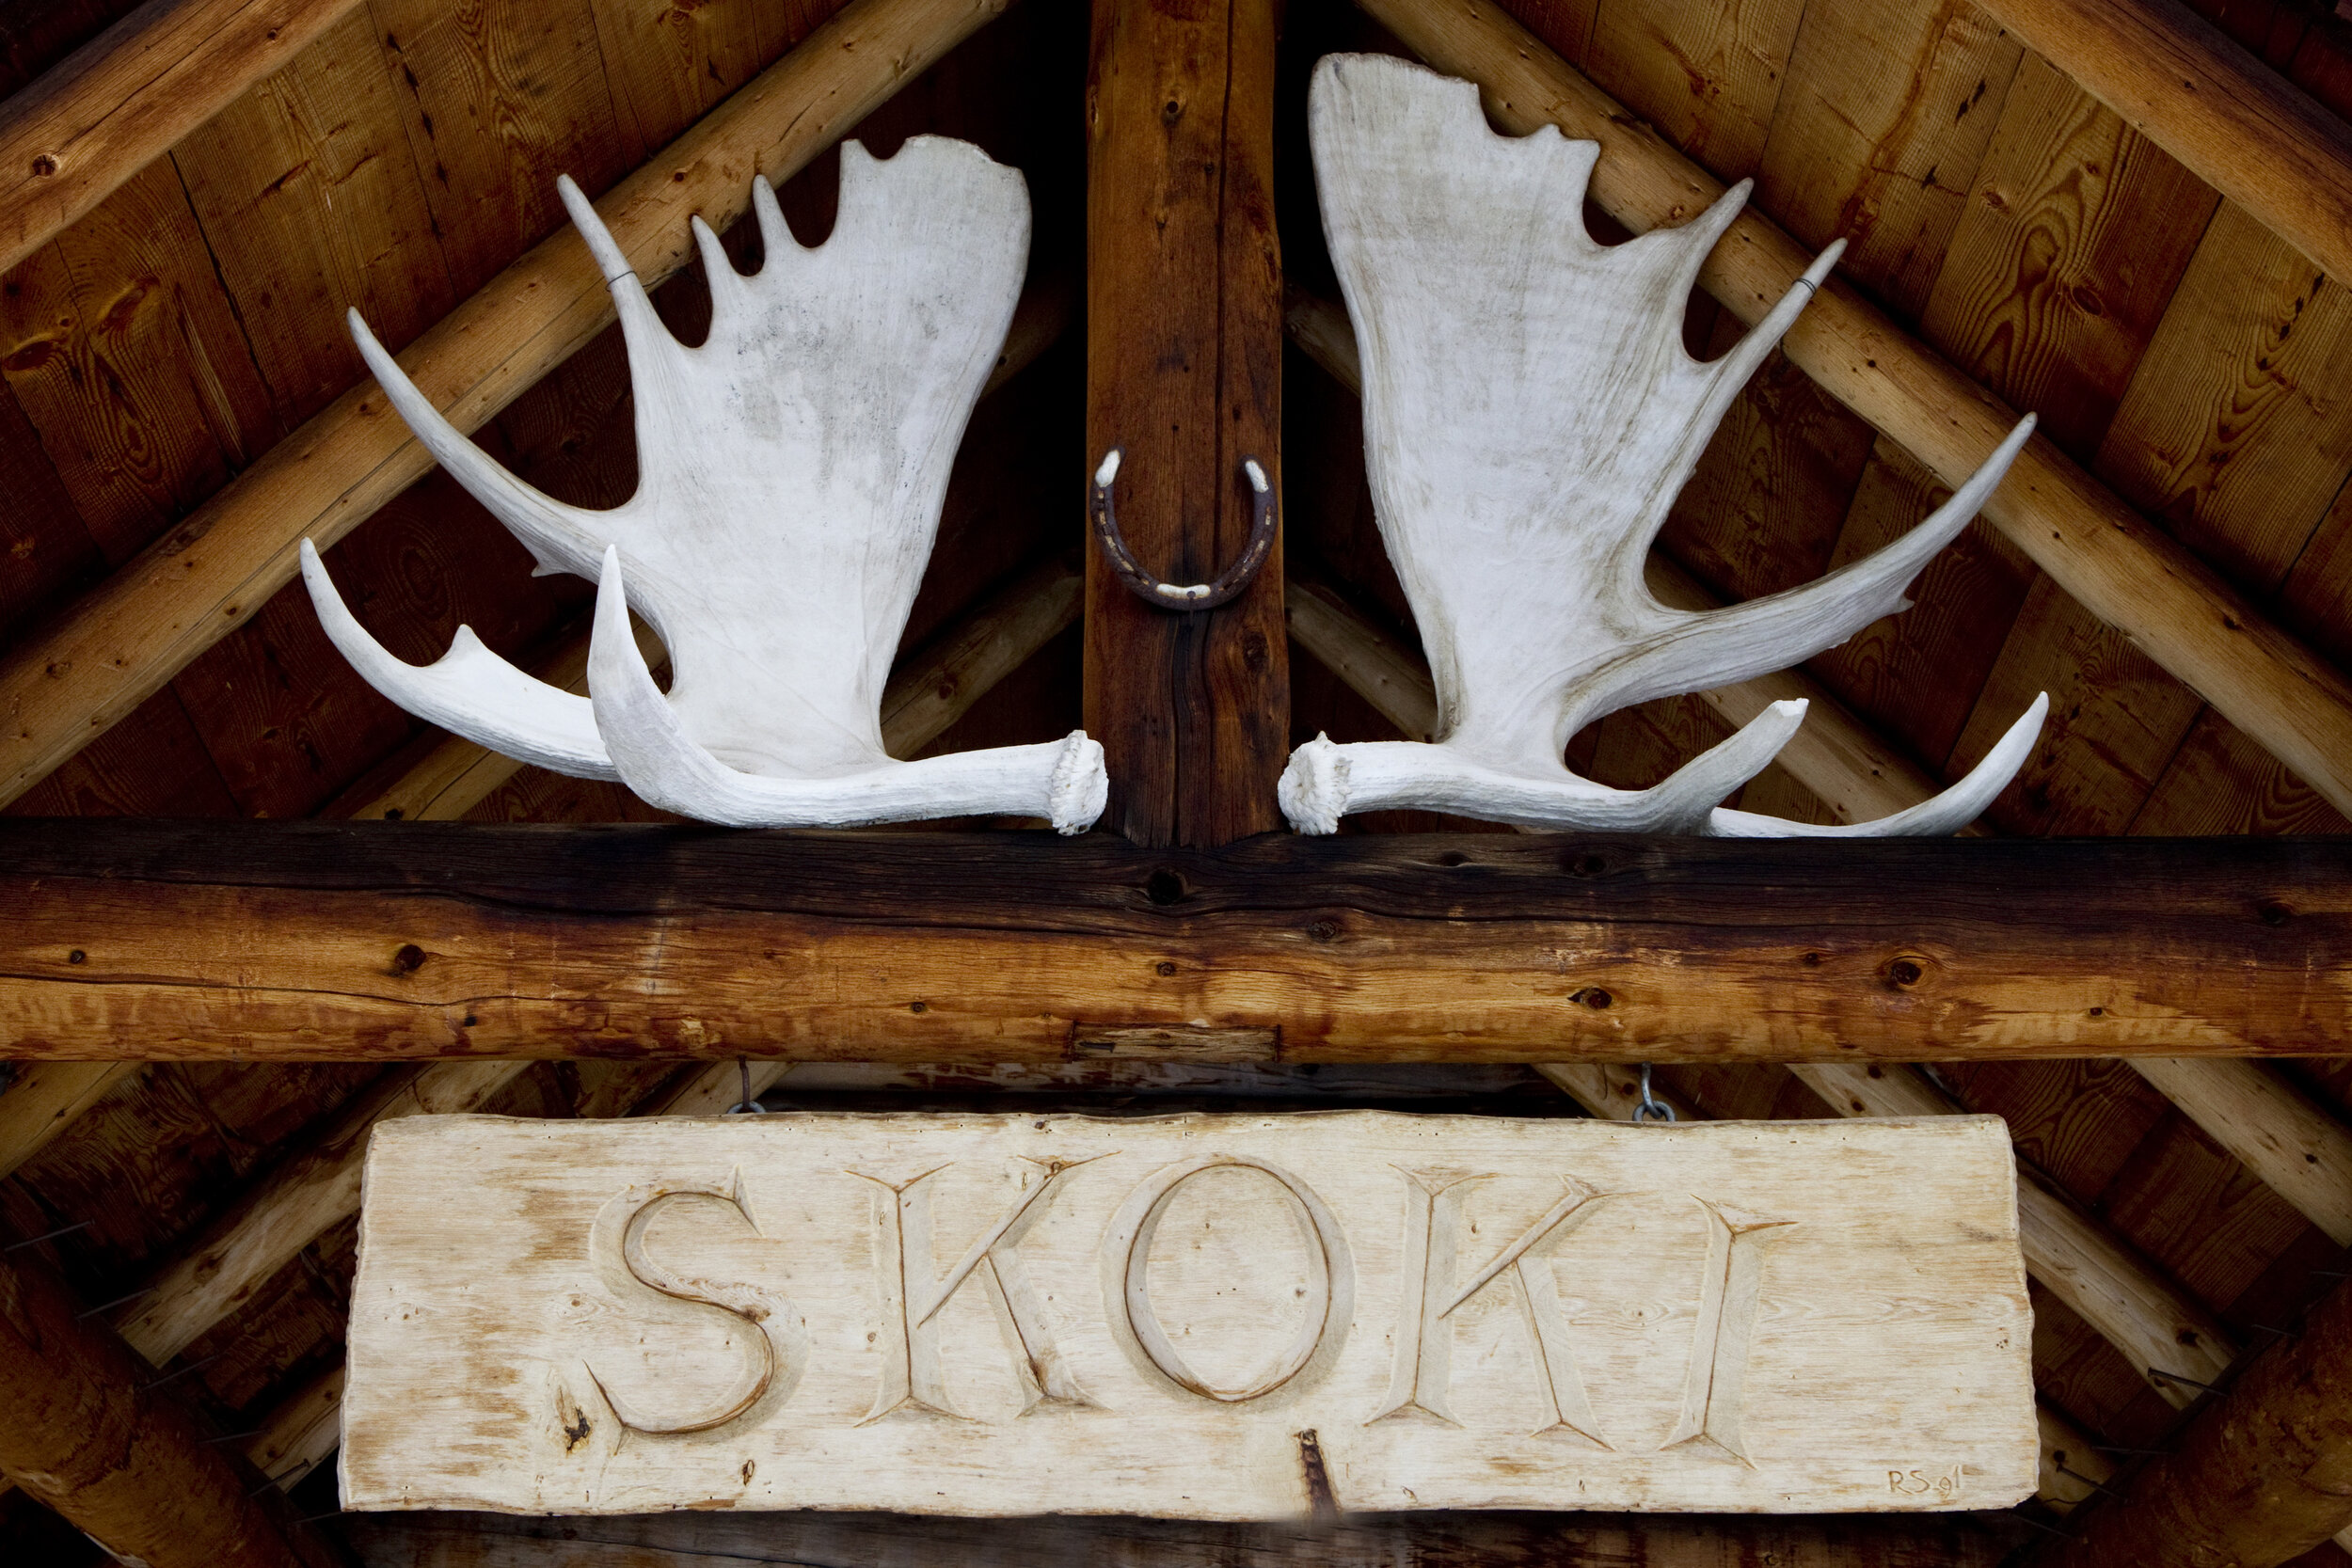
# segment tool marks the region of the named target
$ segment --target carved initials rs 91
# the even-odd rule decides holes
[[[898,1183],[864,1172],[849,1172],[889,1190],[895,1200],[885,1205],[885,1268],[896,1274],[896,1289],[884,1291],[897,1303],[898,1323],[884,1336],[883,1370],[874,1403],[861,1426],[904,1409],[965,1419],[949,1402],[940,1355],[938,1313],[977,1272],[1006,1312],[1019,1342],[1015,1369],[1024,1389],[1023,1416],[1043,1403],[1102,1408],[1078,1384],[1056,1344],[1045,1319],[1042,1295],[1035,1289],[1017,1252],[1017,1243],[1060,1178],[1088,1161],[1041,1160],[1042,1175],[997,1222],[972,1243],[946,1275],[933,1280],[932,1179],[950,1167],[941,1166]]]

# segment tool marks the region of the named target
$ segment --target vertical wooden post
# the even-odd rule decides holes
[[[1115,488],[1119,525],[1140,566],[1168,583],[1208,583],[1242,555],[1254,519],[1244,458],[1256,457],[1279,498],[1280,262],[1273,212],[1272,138],[1277,0],[1094,0],[1089,106],[1089,465],[1122,447]],[[1105,748],[1112,795],[1105,822],[1139,844],[1213,847],[1281,826],[1274,789],[1288,751],[1288,682],[1279,542],[1247,591],[1220,609],[1179,613],[1147,603],[1118,579],[1099,547],[1090,547],[1087,582],[1084,722]]]
[[[121,1559],[159,1568],[323,1568],[338,1559],[312,1537],[297,1551],[219,1446],[207,1446],[194,1418],[176,1400],[149,1386],[158,1375],[101,1323],[81,1319],[73,1295],[48,1271],[21,1253],[0,1256],[0,1472]]]

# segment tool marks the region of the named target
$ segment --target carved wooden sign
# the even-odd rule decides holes
[[[2033,1493],[2037,1455],[2012,1156],[1998,1118],[1653,1125],[1355,1113],[1117,1118],[1042,1115],[803,1115],[606,1123],[427,1116],[379,1126],[369,1152],[341,1461],[344,1506],[578,1513],[823,1507],[976,1514],[1105,1512],[1225,1519],[1437,1507],[1813,1512],[2003,1508]]]

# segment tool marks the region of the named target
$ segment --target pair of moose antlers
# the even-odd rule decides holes
[[[1702,262],[1746,200],[1744,182],[1690,224],[1603,248],[1586,233],[1581,211],[1598,146],[1547,131],[1512,140],[1490,131],[1472,86],[1385,56],[1333,55],[1314,73],[1310,127],[1324,221],[1362,357],[1367,460],[1377,522],[1415,614],[1439,700],[1437,741],[1301,745],[1280,780],[1280,804],[1299,832],[1331,832],[1345,813],[1412,806],[1530,826],[1755,836],[1948,833],[1976,816],[2026,760],[2047,706],[2040,698],[1965,779],[1925,803],[1872,822],[1830,829],[1716,805],[1768,765],[1803,721],[1804,703],[1783,701],[1651,789],[1617,790],[1577,777],[1563,762],[1567,740],[1589,721],[1654,697],[1708,689],[1796,664],[1906,605],[1903,588],[1976,514],[2032,430],[2029,415],[1947,503],[1904,537],[1802,588],[1709,612],[1662,607],[1643,583],[1648,547],[1731,401],[1788,328],[1843,249],[1837,242],[1725,356],[1702,364],[1683,351],[1679,323]],[[355,337],[397,410],[447,469],[532,550],[540,567],[598,581],[587,698],[536,681],[461,628],[449,654],[427,668],[398,661],[356,622],[306,540],[303,572],[328,635],[372,685],[410,712],[505,754],[568,774],[624,782],[651,803],[692,818],[737,826],[841,826],[962,815],[1045,816],[1066,834],[1091,827],[1108,794],[1101,747],[1079,731],[1057,742],[897,762],[882,750],[879,698],[932,546],[953,456],[1009,327],[1025,268],[1029,218],[1025,182],[969,144],[925,135],[885,164],[846,146],[835,232],[814,251],[794,241],[764,180],[753,192],[767,259],[755,277],[738,274],[707,224],[692,220],[714,306],[707,341],[690,349],[671,336],[593,208],[567,179],[561,193],[615,299],[634,388],[641,483],[621,508],[593,512],[554,501],[492,462],[432,407],[353,312]],[[628,623],[634,608],[670,650],[671,689],[657,688]]]

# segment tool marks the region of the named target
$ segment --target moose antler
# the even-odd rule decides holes
[[[596,512],[557,502],[502,469],[440,415],[352,311],[353,335],[395,408],[441,464],[533,552],[540,572],[570,572],[599,582],[587,699],[539,682],[488,650],[467,627],[434,666],[395,659],[349,614],[307,540],[303,573],[328,635],[373,687],[411,712],[503,753],[578,776],[622,780],[651,803],[700,819],[738,826],[837,826],[959,815],[1045,816],[1065,833],[1090,827],[1107,799],[1101,747],[1079,731],[1057,742],[895,762],[882,750],[879,700],[933,542],[952,460],[1009,325],[1025,269],[1030,215],[1023,178],[965,142],[919,135],[885,163],[846,143],[834,233],[815,250],[796,243],[764,178],[752,190],[767,259],[755,277],[739,275],[707,224],[691,221],[713,301],[708,339],[692,348],[673,338],[593,207],[567,177],[558,189],[612,290],[627,346],[635,402],[640,485],[622,507]],[[633,607],[668,646],[674,680],[666,696],[656,687],[628,626]]]
[[[1687,225],[1603,248],[1585,231],[1581,207],[1599,148],[1547,129],[1512,140],[1488,128],[1474,86],[1383,55],[1329,55],[1315,69],[1310,130],[1325,225],[1361,356],[1367,462],[1378,527],[1410,601],[1431,665],[1440,709],[1436,741],[1337,745],[1321,736],[1295,751],[1279,786],[1283,810],[1300,832],[1331,832],[1345,813],[1409,806],[1530,826],[1747,835],[1944,833],[1975,817],[2024,763],[2048,705],[2039,700],[1963,781],[1921,805],[1878,821],[1830,829],[1720,808],[1716,803],[1768,765],[1802,721],[1805,704],[1784,701],[1649,790],[1619,791],[1576,776],[1563,762],[1567,740],[1594,718],[1659,696],[1712,688],[1798,663],[1906,605],[1903,588],[1974,515],[2033,429],[2029,415],[1942,508],[1899,541],[1802,588],[1703,614],[1668,609],[1648,594],[1642,572],[1651,543],[1731,401],[1792,324],[1843,249],[1834,243],[1756,326],[1719,361],[1693,361],[1679,341],[1685,304],[1704,261],[1746,201],[1744,182]]]

